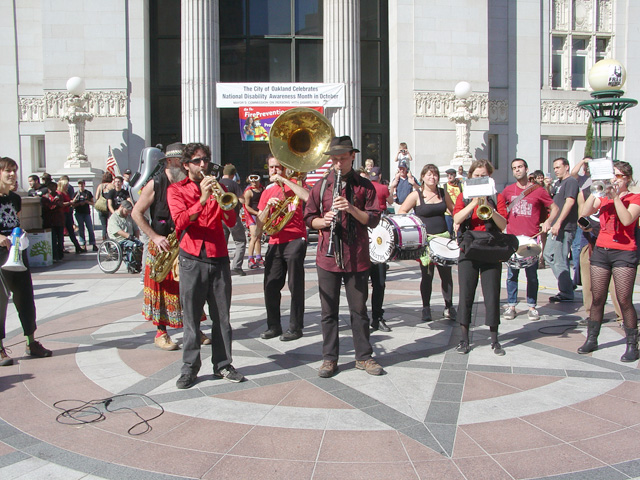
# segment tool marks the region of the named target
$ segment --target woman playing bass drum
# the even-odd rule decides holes
[[[638,261],[636,239],[635,235],[640,213],[640,195],[629,192],[628,187],[632,180],[633,170],[628,162],[614,162],[614,176],[610,185],[605,187],[604,196],[598,197],[591,195],[585,202],[580,212],[581,216],[589,216],[600,210],[600,231],[590,261],[592,303],[586,341],[577,351],[582,355],[598,349],[597,339],[600,332],[609,283],[613,274],[617,299],[621,307],[627,346],[621,358],[621,362],[633,362],[640,358],[638,347],[638,328],[637,315],[632,299]]]
[[[438,186],[440,175],[438,167],[432,164],[428,164],[423,167],[420,177],[422,184],[420,189],[410,193],[401,206],[398,213],[405,214],[413,210],[424,224],[427,234],[434,235],[448,232],[445,216],[446,211],[452,212],[454,205],[447,191]],[[443,266],[432,263],[424,265],[421,260],[420,264],[422,277],[420,287],[422,302],[422,322],[428,322],[432,320],[430,302],[435,268],[437,268],[442,284],[442,292],[445,303],[443,315],[445,319],[456,319],[456,312],[452,302],[453,283],[452,278],[452,271],[450,266]]]
[[[502,263],[498,261],[481,261],[465,257],[465,253],[461,251],[458,263],[459,297],[458,319],[462,330],[462,339],[456,349],[459,354],[468,354],[470,350],[469,328],[476,289],[480,275],[485,307],[485,325],[490,326],[491,347],[496,355],[506,355],[498,340],[498,327],[500,323],[500,292]],[[494,210],[490,219],[485,221],[478,217],[477,212],[479,204],[478,197],[472,198],[467,205],[462,195],[458,196],[454,210],[454,224],[459,226],[460,230],[483,231],[490,229],[494,231],[503,231],[506,227],[506,221],[507,211],[504,197],[498,192],[494,203],[491,197],[486,200]],[[473,161],[469,169],[468,178],[490,177],[494,169],[487,159]]]

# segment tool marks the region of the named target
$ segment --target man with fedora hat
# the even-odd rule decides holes
[[[367,313],[368,279],[370,265],[368,227],[373,228],[379,223],[381,213],[378,206],[375,189],[369,180],[353,171],[353,162],[359,150],[355,149],[349,136],[332,138],[329,150],[324,153],[331,156],[332,167],[323,179],[315,184],[310,193],[304,214],[306,226],[320,231],[316,259],[322,316],[321,323],[323,339],[323,362],[318,372],[319,377],[328,378],[338,372],[339,334],[339,308],[340,290],[343,280],[349,306],[356,363],[356,367],[372,375],[382,375],[383,369],[372,357],[373,350],[369,338],[369,322]],[[340,183],[335,182],[339,171]]]
[[[167,200],[167,190],[170,185],[185,178],[186,173],[181,163],[181,159],[184,149],[184,143],[173,143],[166,148],[165,157],[161,161],[165,166],[151,177],[141,191],[140,197],[133,209],[131,216],[142,232],[148,236],[149,240],[146,264],[144,268],[144,298],[142,312],[146,320],[152,321],[157,328],[154,344],[164,350],[175,350],[179,348],[171,339],[167,332],[167,327],[178,328],[183,328],[182,310],[179,297],[179,285],[171,271],[164,280],[159,283],[150,278],[150,269],[156,258],[162,252],[167,252],[172,248],[167,238],[175,229],[175,225],[171,216]],[[207,337],[201,334],[202,342],[211,343]],[[150,222],[144,213],[149,211]]]

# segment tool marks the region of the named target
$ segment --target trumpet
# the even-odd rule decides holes
[[[201,171],[203,178],[209,177],[213,178],[213,183],[211,187],[211,195],[215,198],[219,205],[222,210],[227,211],[233,210],[237,206],[238,202],[238,198],[234,193],[230,192],[226,192],[220,185],[215,176],[211,175],[206,175],[205,171]]]
[[[481,220],[486,221],[492,218],[494,210],[487,202],[487,197],[483,196],[478,198],[478,206],[476,212],[477,215]]]
[[[617,191],[617,185],[611,184],[609,181],[595,180],[590,187],[590,194],[597,198],[603,197],[607,195],[612,191]]]

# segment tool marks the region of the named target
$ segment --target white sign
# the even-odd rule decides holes
[[[497,193],[494,179],[490,177],[479,177],[477,178],[472,178],[465,181],[463,193],[463,197],[467,199],[476,197],[491,196]]]
[[[237,108],[245,106],[304,106],[345,107],[345,91],[344,84],[314,83],[216,83],[216,108]]]
[[[589,170],[592,180],[610,180],[614,177],[613,161],[609,158],[601,158],[599,159],[593,159],[588,162]]]

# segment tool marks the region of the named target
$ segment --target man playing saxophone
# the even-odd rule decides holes
[[[209,307],[209,313],[212,323],[212,350],[213,376],[219,378],[224,378],[232,382],[241,382],[244,378],[232,365],[231,343],[232,335],[230,319],[231,286],[230,263],[222,223],[230,227],[234,226],[236,219],[235,211],[222,209],[213,191],[218,181],[213,177],[204,175],[211,160],[209,147],[199,143],[189,143],[185,148],[181,162],[186,166],[188,177],[169,186],[167,194],[169,207],[180,241],[179,263],[180,271],[180,299],[183,310],[184,329],[183,352],[183,364],[180,376],[176,383],[178,389],[190,388],[196,381],[201,364],[199,328],[200,316],[206,302]]]
[[[279,336],[281,341],[296,340],[302,336],[305,302],[305,281],[304,262],[307,244],[307,235],[302,213],[303,209],[301,202],[307,202],[309,191],[294,179],[288,179],[283,176],[284,168],[273,155],[267,159],[271,183],[262,193],[258,208],[257,224],[260,229],[267,223],[265,231],[274,231],[270,234],[269,245],[265,258],[264,289],[267,317],[267,330],[261,334],[261,338],[268,339]],[[289,329],[282,334],[281,317],[281,293],[287,274],[291,301]],[[291,200],[283,214],[293,211],[291,218],[283,225],[282,215],[272,213],[287,199]],[[293,200],[297,196],[299,200]]]
[[[158,257],[174,248],[178,248],[176,243],[173,248],[167,237],[176,229],[170,213],[167,201],[167,190],[170,185],[185,178],[186,174],[181,162],[184,147],[183,143],[173,143],[166,148],[163,168],[150,178],[140,193],[140,197],[133,209],[131,216],[140,229],[149,237],[148,252],[144,268],[144,295],[142,313],[146,320],[151,321],[157,328],[154,344],[164,350],[175,350],[179,348],[171,339],[167,332],[167,327],[176,328],[183,328],[182,313],[179,295],[179,285],[171,271],[162,282],[155,281],[150,275],[153,266],[157,266]],[[207,344],[211,341],[200,332],[202,344]],[[145,214],[148,210],[150,223]]]
[[[332,138],[329,150],[325,154],[330,155],[333,165],[327,176],[313,186],[303,215],[306,225],[321,232],[316,257],[320,302],[322,315],[321,324],[323,339],[323,362],[317,374],[323,378],[331,377],[338,371],[339,337],[339,304],[341,284],[344,282],[350,313],[356,363],[356,367],[372,375],[382,375],[383,369],[372,357],[372,348],[369,338],[369,323],[367,311],[368,279],[370,265],[368,227],[373,228],[379,223],[381,213],[378,206],[375,189],[369,180],[355,173],[352,167],[357,152],[348,136]],[[335,256],[326,256],[330,242],[334,246]],[[332,224],[335,238],[331,242],[330,233]]]

